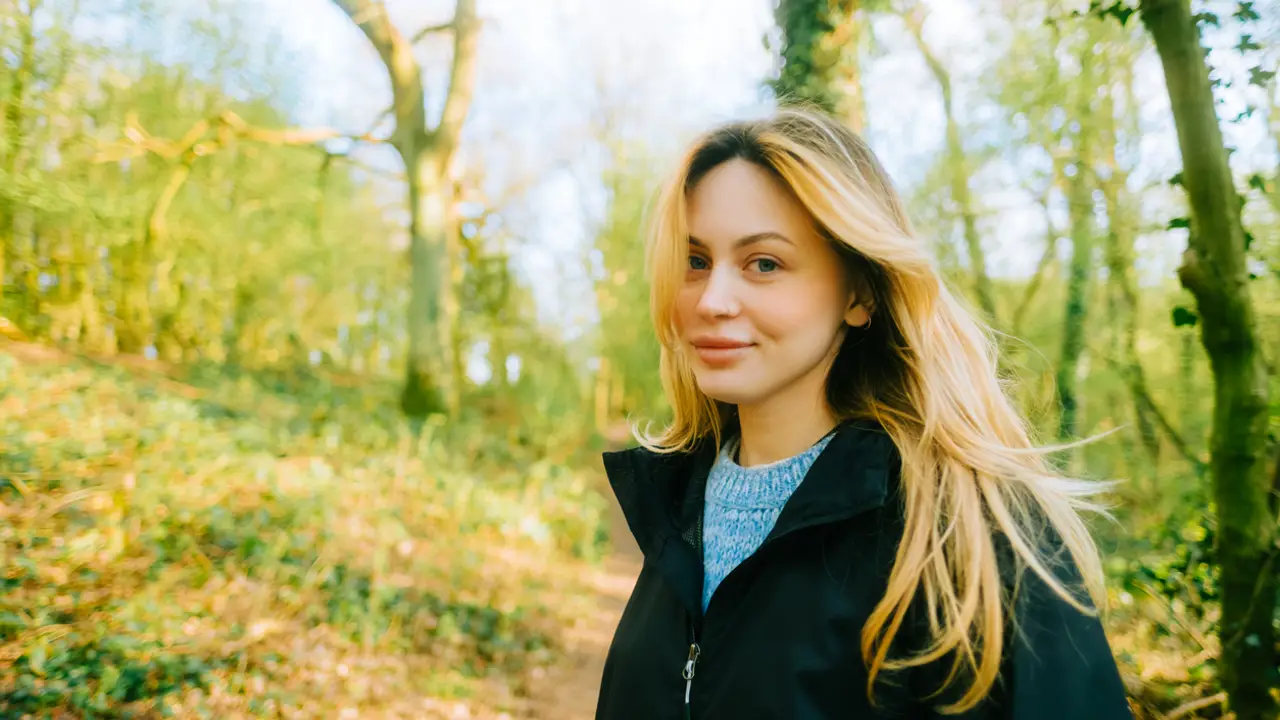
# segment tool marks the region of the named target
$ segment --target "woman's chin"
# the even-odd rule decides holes
[[[696,374],[699,390],[705,395],[718,402],[735,405],[751,404],[757,400],[762,393],[757,391],[754,383],[738,374],[733,373],[698,370]]]

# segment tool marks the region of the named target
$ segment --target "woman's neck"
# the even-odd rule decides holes
[[[792,457],[810,448],[837,425],[836,419],[822,396],[818,395],[815,402],[784,398],[776,398],[759,405],[737,407],[740,432],[738,464],[743,467],[766,464]]]

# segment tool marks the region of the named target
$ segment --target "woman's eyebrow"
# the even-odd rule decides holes
[[[794,242],[780,233],[772,231],[765,231],[744,236],[736,240],[733,244],[734,249],[740,249],[747,246],[768,240],[779,240],[794,245]],[[690,235],[688,239],[690,245],[704,249],[708,246],[701,240]]]

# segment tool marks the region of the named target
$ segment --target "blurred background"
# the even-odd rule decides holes
[[[1177,1],[1100,2],[1041,0],[0,0],[0,695],[0,717],[590,718],[605,650],[640,563],[604,481],[598,453],[630,444],[627,422],[665,418],[643,272],[642,222],[654,188],[683,145],[710,123],[766,113],[783,95],[824,105],[865,136],[889,168],[945,275],[1000,332],[1009,389],[1045,443],[1115,432],[1060,459],[1080,476],[1115,480],[1115,520],[1095,523],[1107,555],[1110,635],[1138,718],[1222,717],[1229,703],[1239,718],[1267,718],[1266,686],[1276,693],[1275,530],[1280,387],[1280,1],[1195,2],[1185,27],[1199,27],[1215,99],[1176,118],[1167,88],[1186,84],[1161,58],[1198,63],[1193,33],[1174,46]],[[1210,292],[1190,293],[1177,272],[1193,227],[1230,229],[1205,238],[1238,270]],[[1212,158],[1229,157],[1229,173],[1184,175],[1179,130]],[[1226,606],[1233,633],[1222,640],[1224,562],[1250,602]],[[1215,368],[1244,394],[1215,396]],[[1222,355],[1213,363],[1200,336],[1216,329]],[[1215,193],[1220,202],[1191,206],[1187,193]],[[1226,315],[1203,303],[1231,297]]]

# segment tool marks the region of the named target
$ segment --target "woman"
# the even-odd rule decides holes
[[[1056,475],[1001,389],[990,335],[946,287],[911,227],[888,176],[863,141],[828,116],[789,108],[765,120],[729,124],[696,142],[657,200],[649,240],[653,317],[661,345],[661,372],[674,420],[655,435],[638,435],[642,448],[605,454],[605,469],[646,560],[608,653],[597,710],[600,720],[680,718],[917,718],[940,717],[1103,720],[1132,717],[1097,612],[1102,596],[1099,554],[1080,515],[1093,486]]]

